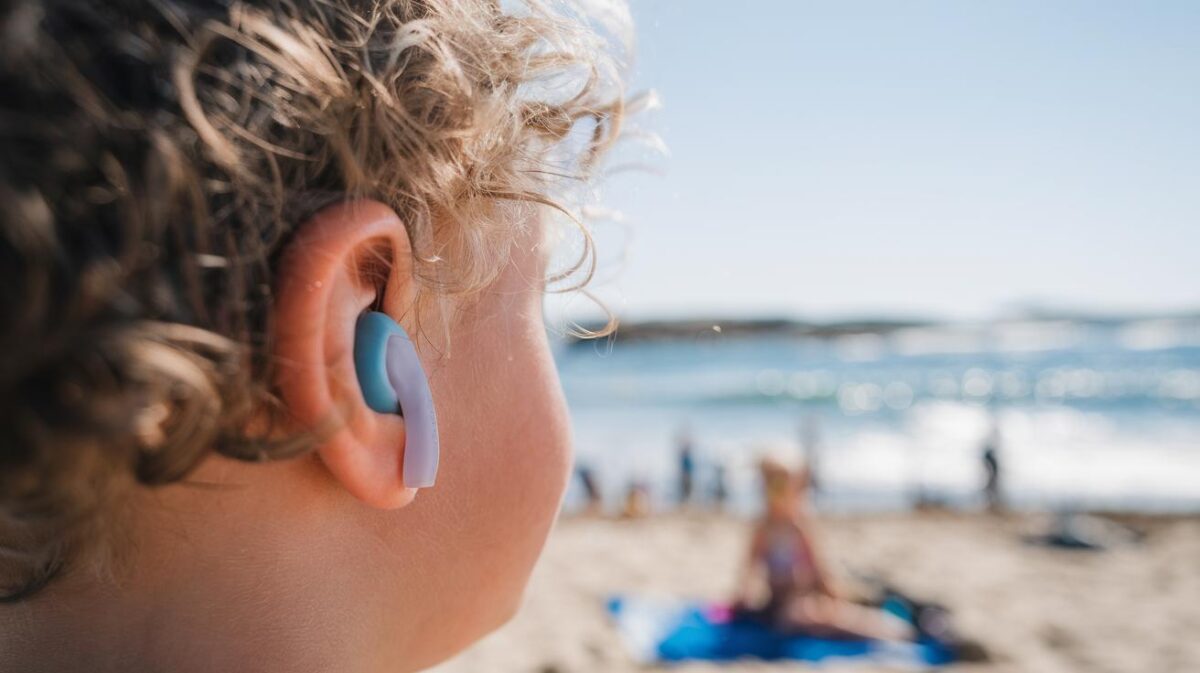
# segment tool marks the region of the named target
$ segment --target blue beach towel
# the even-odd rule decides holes
[[[904,667],[927,667],[945,664],[953,661],[953,653],[947,645],[931,640],[912,643],[889,643],[861,640],[841,640],[782,634],[759,622],[736,618],[723,605],[617,596],[609,600],[608,609],[624,642],[638,661],[644,663],[661,663],[693,660],[728,661],[742,658],[828,662],[843,659]]]

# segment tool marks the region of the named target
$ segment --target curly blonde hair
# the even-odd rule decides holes
[[[3,0],[0,5],[0,209],[0,428],[0,581],[7,601],[30,594],[109,537],[121,492],[179,481],[212,451],[240,460],[284,459],[312,449],[310,438],[271,442],[245,435],[252,415],[282,416],[271,387],[270,325],[274,261],[296,223],[334,201],[368,196],[391,205],[410,229],[423,285],[439,293],[469,293],[489,283],[504,262],[515,219],[500,212],[511,202],[559,206],[559,176],[583,177],[616,136],[622,113],[620,79],[607,36],[569,5],[464,0]]]

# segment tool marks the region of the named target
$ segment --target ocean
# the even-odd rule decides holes
[[[576,462],[593,470],[607,503],[615,506],[632,482],[645,484],[656,506],[665,507],[676,498],[677,445],[681,436],[690,436],[698,459],[696,490],[701,504],[713,491],[719,470],[724,472],[732,510],[750,511],[757,505],[756,463],[764,453],[795,461],[805,457],[815,471],[817,506],[831,510],[894,510],[925,501],[966,508],[982,507],[983,447],[990,433],[997,432],[1002,494],[1017,509],[1114,509],[1144,511],[1200,511],[1200,318],[1127,321],[1042,320],[907,328],[886,333],[820,338],[724,335],[717,324],[711,333],[685,339],[560,341],[555,352],[574,425]],[[577,478],[569,490],[565,507],[579,508],[583,496]]]

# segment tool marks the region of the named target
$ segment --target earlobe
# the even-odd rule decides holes
[[[316,433],[319,444],[318,454],[332,477],[349,493],[370,506],[385,508],[401,507],[412,500],[416,490],[407,484],[403,467],[408,460],[407,420],[398,413],[382,413],[369,406],[354,363],[358,318],[380,304],[385,293],[390,313],[402,323],[410,313],[416,288],[412,273],[412,253],[406,230],[396,214],[381,203],[360,201],[340,204],[322,211],[299,228],[282,256],[277,274],[275,321],[276,382],[282,398],[299,430]],[[415,348],[411,354],[420,364]]]

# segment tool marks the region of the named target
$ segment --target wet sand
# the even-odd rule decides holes
[[[938,601],[951,609],[959,631],[983,644],[992,656],[989,663],[957,664],[942,670],[981,673],[1153,671],[1159,673],[1200,671],[1200,518],[1140,518],[1132,524],[1146,535],[1142,541],[1101,552],[1068,551],[1028,545],[1021,536],[1048,524],[1046,519],[1033,516],[990,517],[981,514],[925,513],[822,518],[821,525],[832,566],[845,578],[857,573],[882,577],[919,599]],[[511,623],[436,671],[442,673],[590,673],[645,670],[630,659],[602,610],[606,596],[619,592],[720,600],[728,596],[746,544],[747,524],[735,518],[703,514],[675,514],[634,521],[568,517],[558,523],[530,586],[525,606]],[[747,661],[723,665],[699,663],[671,667],[679,673],[798,670],[799,665]],[[886,669],[837,663],[832,671],[873,671]]]

